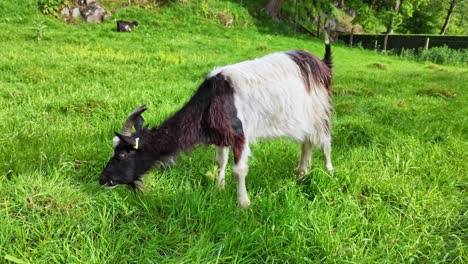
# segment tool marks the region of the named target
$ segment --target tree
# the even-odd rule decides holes
[[[264,9],[269,16],[276,20],[279,20],[281,12],[281,8],[283,0],[270,0],[264,8]]]
[[[457,0],[457,3],[455,9],[454,7],[453,15],[452,17],[450,26],[447,33],[459,35],[468,35],[468,1],[464,0]]]
[[[457,0],[451,0],[450,3],[450,4],[445,21],[440,33],[440,35],[445,35],[446,32],[453,13],[453,11],[457,2]]]
[[[374,0],[370,2],[361,0],[349,0],[347,3],[347,7],[355,11],[355,15],[352,21],[353,25],[359,24],[368,32],[376,32],[381,31],[382,25],[381,19],[377,15],[376,6],[378,1]]]
[[[403,17],[403,22],[399,30],[404,33],[413,34],[436,34],[440,32],[441,27],[440,27],[443,22],[444,10],[443,2],[447,0],[433,0],[429,1],[425,1],[420,1],[412,6],[411,12]],[[405,9],[403,7],[407,1],[404,1],[401,8]]]

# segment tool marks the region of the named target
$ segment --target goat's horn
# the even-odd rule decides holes
[[[128,116],[123,126],[121,133],[124,136],[131,136],[132,127],[134,126],[136,118],[139,116],[147,109],[145,105],[141,105],[141,106],[132,111]]]

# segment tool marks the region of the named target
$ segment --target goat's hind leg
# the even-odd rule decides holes
[[[301,146],[301,156],[298,167],[297,168],[297,175],[296,180],[299,184],[303,180],[304,176],[308,173],[310,164],[311,162],[312,155],[313,145],[310,141],[311,140],[304,140],[304,141]]]
[[[326,170],[329,172],[333,172],[334,169],[331,160],[331,135],[328,134],[325,138],[322,143],[323,154],[325,163]]]
[[[224,190],[225,188],[225,171],[228,160],[228,151],[229,151],[228,147],[216,146],[216,160],[218,165],[217,184],[220,189]]]

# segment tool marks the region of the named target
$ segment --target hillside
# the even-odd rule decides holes
[[[252,203],[251,209],[241,210],[237,207],[235,182],[231,176],[232,158],[226,176],[226,192],[219,191],[212,179],[215,167],[213,146],[200,147],[182,155],[174,168],[151,172],[145,177],[146,191],[135,194],[124,187],[108,190],[99,186],[98,178],[112,152],[112,138],[130,111],[143,103],[149,107],[143,115],[149,124],[156,125],[182,106],[214,67],[256,58],[273,52],[294,49],[306,49],[322,58],[324,51],[323,41],[295,33],[288,25],[271,21],[236,1],[201,2],[197,4],[184,1],[158,8],[131,7],[112,11],[114,19],[137,20],[140,25],[131,33],[116,33],[113,19],[98,24],[67,24],[52,16],[41,14],[32,1],[0,1],[0,129],[4,134],[0,142],[0,257],[11,263],[244,263],[389,262],[439,262],[462,263],[467,261],[466,185],[468,181],[467,68],[418,63],[333,43],[333,160],[336,172],[332,175],[324,171],[322,156],[316,150],[311,171],[303,184],[296,184],[294,170],[299,158],[299,144],[286,140],[265,141],[253,145],[247,184]],[[226,17],[234,17],[232,26],[224,23]]]

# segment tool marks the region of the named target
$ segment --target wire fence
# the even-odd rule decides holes
[[[388,37],[386,49],[400,51],[403,49],[413,49],[426,48],[424,49],[435,47],[446,46],[452,49],[468,49],[468,36],[445,36],[423,35],[389,35]],[[361,46],[366,49],[383,50],[384,48],[385,34],[373,35],[364,35],[356,34],[358,35],[343,34],[338,37],[338,39],[351,46]]]

